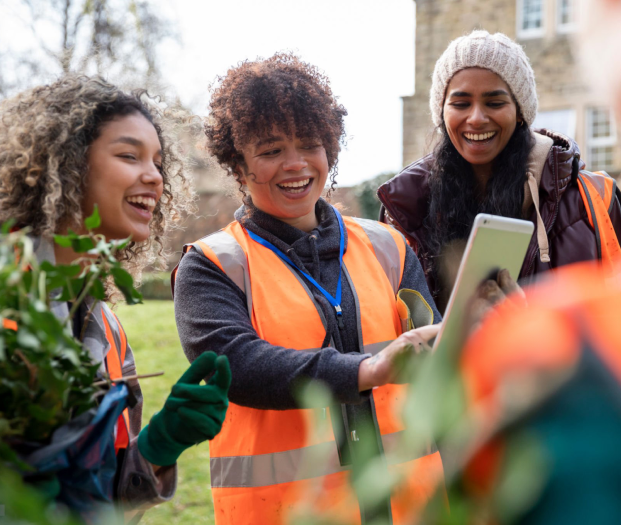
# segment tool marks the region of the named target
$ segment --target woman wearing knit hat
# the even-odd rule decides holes
[[[577,182],[579,171],[584,168],[578,147],[572,139],[549,130],[532,130],[531,126],[537,114],[537,98],[534,74],[523,48],[503,34],[475,31],[451,42],[436,64],[430,94],[431,116],[441,138],[432,153],[408,166],[397,176],[379,188],[378,195],[382,203],[381,220],[392,224],[402,231],[417,253],[424,267],[430,289],[440,309],[445,305],[452,287],[449,254],[459,250],[467,238],[476,214],[485,213],[531,220],[537,227],[518,278],[529,278],[543,271],[574,262],[601,258],[599,239],[590,223]],[[618,237],[621,233],[621,209],[614,191],[609,208],[610,220]]]

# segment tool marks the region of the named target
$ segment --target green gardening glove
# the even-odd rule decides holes
[[[225,417],[228,404],[228,391],[231,381],[231,374],[227,356],[218,356],[213,352],[207,352],[200,355],[191,365],[174,386],[162,410],[154,415],[149,423],[140,433],[138,439],[138,448],[143,457],[154,465],[165,466],[174,464],[185,449],[216,436],[220,430]],[[215,371],[206,384],[200,384],[205,377]]]

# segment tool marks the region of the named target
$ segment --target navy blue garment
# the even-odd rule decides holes
[[[126,384],[120,383],[112,386],[103,398],[98,408],[89,410],[56,430],[52,436],[50,444],[32,452],[22,460],[36,469],[36,475],[46,474],[55,476],[61,486],[56,500],[64,504],[83,519],[87,523],[95,523],[102,512],[112,508],[115,476],[117,468],[114,427],[119,417],[127,406],[128,390]]]

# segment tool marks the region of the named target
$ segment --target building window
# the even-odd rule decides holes
[[[538,113],[533,124],[533,128],[543,128],[557,132],[567,136],[571,138],[575,138],[576,122],[576,112],[572,109],[560,109],[562,110],[542,111]]]
[[[517,32],[518,38],[534,38],[543,36],[544,32],[544,22],[545,0],[517,0],[517,24],[518,22]]]
[[[557,28],[558,32],[563,33],[571,32],[576,30],[577,10],[577,0],[557,0]]]
[[[614,149],[616,142],[616,135],[615,124],[612,112],[609,108],[588,108],[586,121],[587,129],[587,168],[592,171],[603,170],[608,170],[614,167]]]

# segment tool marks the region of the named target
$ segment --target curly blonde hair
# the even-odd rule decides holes
[[[20,227],[30,227],[34,235],[49,236],[69,228],[79,228],[83,225],[82,204],[88,170],[87,149],[98,136],[103,126],[115,118],[139,113],[153,124],[162,146],[162,174],[164,187],[163,194],[153,213],[149,238],[143,242],[131,242],[118,256],[135,278],[139,280],[142,268],[154,264],[157,259],[163,256],[165,233],[187,213],[194,211],[194,194],[190,178],[185,172],[182,157],[175,149],[175,141],[171,140],[172,127],[165,132],[163,126],[170,114],[157,107],[156,101],[145,92],[126,93],[98,77],[68,75],[51,84],[34,88],[0,103],[0,224],[13,218]]]

